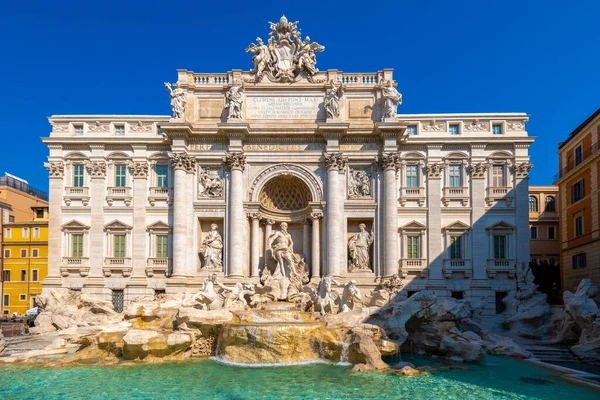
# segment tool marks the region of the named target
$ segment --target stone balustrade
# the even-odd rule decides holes
[[[449,205],[450,201],[456,200],[461,202],[463,206],[467,206],[469,199],[469,189],[466,187],[443,187],[443,192],[442,201],[446,207]]]
[[[444,259],[443,268],[443,274],[445,278],[451,278],[454,273],[463,273],[466,278],[470,278],[472,270],[471,259]]]
[[[131,258],[127,257],[106,257],[104,260],[103,273],[105,277],[109,277],[115,274],[122,275],[123,277],[127,277],[131,275],[132,270],[131,263]]]
[[[171,262],[171,258],[148,258],[147,263],[145,270],[147,277],[153,277],[156,275],[161,275],[166,276],[169,270]]]
[[[60,272],[63,277],[66,277],[72,274],[79,275],[83,277],[87,276],[89,273],[89,257],[63,257],[62,262],[60,268]]]
[[[419,205],[420,206],[424,205],[426,199],[425,192],[425,187],[401,187],[400,192],[399,201],[403,207],[407,201],[418,201]]]
[[[508,206],[510,206],[512,202],[512,196],[510,193],[512,188],[504,186],[498,187],[491,186],[486,188],[486,202],[490,207],[494,201],[502,200],[506,201]]]
[[[516,272],[515,259],[487,259],[487,273],[489,278],[494,279],[497,273],[507,273],[510,278],[515,278]]]
[[[426,259],[400,259],[400,270],[401,274],[400,274],[402,278],[406,278],[410,274],[415,274],[422,278],[426,278],[428,275],[428,264]]]

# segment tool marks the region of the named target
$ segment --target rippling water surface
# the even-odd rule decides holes
[[[469,364],[469,370],[444,371],[418,377],[407,377],[374,373],[361,373],[351,374],[349,367],[326,364],[320,364],[280,367],[249,368],[222,364],[211,360],[193,361],[175,363],[123,365],[107,367],[77,367],[53,369],[18,366],[0,366],[0,399],[366,399],[442,399],[446,400],[529,399],[599,400],[600,393],[565,383],[552,372],[510,359],[488,357],[482,364]]]

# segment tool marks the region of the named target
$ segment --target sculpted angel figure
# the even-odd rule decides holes
[[[352,236],[348,242],[349,253],[350,257],[350,271],[357,270],[369,270],[369,249],[373,242],[373,232],[370,233],[366,232],[366,225],[362,223],[359,226],[360,232]]]
[[[335,119],[339,118],[340,112],[339,106],[340,100],[343,95],[343,86],[338,83],[333,83],[332,87],[327,89],[325,94],[324,101],[324,107],[327,115],[327,119]]]
[[[293,241],[291,236],[287,231],[288,225],[283,221],[280,225],[280,230],[272,234],[268,239],[267,247],[271,249],[273,258],[277,261],[277,266],[273,275],[273,277],[277,277],[281,276],[290,278],[291,274],[298,275],[295,265],[293,246]],[[287,269],[290,274],[285,274]]]
[[[260,37],[256,37],[257,44],[251,43],[245,51],[249,53],[255,54],[252,59],[254,65],[254,69],[250,72],[255,74],[257,82],[261,79],[266,69],[267,70],[272,57],[269,49],[267,45],[265,45]]]
[[[386,80],[381,89],[384,103],[383,105],[382,122],[387,118],[395,118],[397,115],[397,108],[402,102],[402,96],[396,88],[396,83],[389,80]]]
[[[164,85],[170,95],[172,112],[175,119],[184,119],[184,111],[186,103],[185,92],[183,89],[176,87],[174,90],[172,86],[169,82],[165,82]]]
[[[201,269],[208,269],[221,270],[222,266],[222,259],[223,243],[222,238],[218,231],[218,224],[211,224],[210,230],[204,239],[201,246],[201,250],[203,257],[204,264]]]
[[[297,47],[296,51],[296,55],[297,65],[300,70],[304,70],[310,75],[315,75],[319,70],[315,67],[316,63],[316,59],[315,52],[320,52],[324,51],[325,47],[320,45],[316,42],[310,43],[310,37],[307,36],[304,41],[301,41],[299,37],[295,37],[295,43]]]
[[[228,108],[228,120],[233,119],[242,119],[242,112],[241,112],[243,100],[243,96],[242,94],[243,88],[234,83],[234,85],[230,88],[226,94],[226,108]]]

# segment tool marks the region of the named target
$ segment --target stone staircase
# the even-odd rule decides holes
[[[527,346],[526,350],[530,352],[534,358],[539,360],[543,362],[552,363],[575,363],[580,362],[578,358],[570,351],[568,347],[565,347],[553,345],[552,346],[546,345],[533,345],[531,346]]]

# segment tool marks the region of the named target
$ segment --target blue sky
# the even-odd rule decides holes
[[[0,116],[2,123],[2,140],[0,146],[0,171],[16,174],[42,190],[47,190],[47,172],[42,168],[48,151],[39,138],[49,134],[48,116],[54,114],[169,114],[170,106],[163,82],[176,80],[176,68],[203,72],[222,72],[232,69],[251,69],[250,56],[243,51],[258,35],[266,39],[269,30],[268,21],[275,21],[284,13],[292,21],[299,20],[302,32],[327,48],[317,57],[320,70],[331,68],[351,72],[368,72],[392,67],[404,100],[399,113],[476,112],[526,112],[531,115],[527,131],[538,138],[529,151],[534,164],[530,184],[550,184],[557,169],[557,144],[600,106],[600,1],[582,0],[563,2],[549,0],[455,1],[322,2],[182,1],[50,1],[4,2],[0,7],[0,73],[3,87],[0,96]]]

